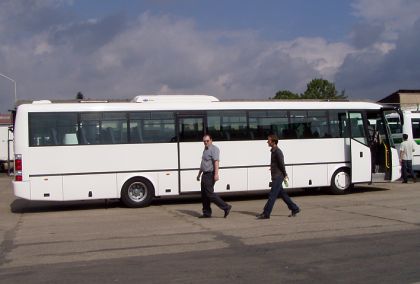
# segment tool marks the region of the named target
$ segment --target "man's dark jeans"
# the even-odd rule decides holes
[[[211,216],[212,214],[211,203],[212,202],[217,205],[220,209],[224,210],[228,210],[229,205],[222,200],[215,192],[214,194],[214,183],[215,185],[214,177],[214,173],[212,172],[207,172],[202,174],[201,181],[201,196],[203,208],[203,215],[207,216]]]
[[[292,212],[295,212],[299,210],[299,208],[290,198],[283,188],[282,183],[284,178],[280,176],[279,176],[272,182],[272,186],[271,190],[269,194],[268,200],[264,208],[264,210],[263,214],[268,217],[271,215],[272,210],[277,198],[281,197],[288,207]]]
[[[402,177],[404,182],[406,182],[408,181],[408,177],[407,173],[410,173],[414,181],[416,178],[416,177],[412,167],[412,160],[402,160]]]

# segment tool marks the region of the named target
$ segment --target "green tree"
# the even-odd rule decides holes
[[[313,99],[330,100],[345,99],[347,98],[344,93],[344,91],[341,91],[339,95],[335,87],[335,84],[328,81],[329,80],[315,78],[311,82],[307,84],[307,88],[306,90],[301,96],[302,99]]]
[[[280,90],[282,91],[278,91],[273,99],[298,99],[300,98],[299,94],[297,94],[287,90]]]

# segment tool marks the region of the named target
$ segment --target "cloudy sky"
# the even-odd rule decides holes
[[[209,94],[224,99],[236,99],[240,98],[267,99],[280,90],[303,92],[308,82],[314,78],[323,78],[334,82],[338,90],[344,90],[351,99],[380,99],[399,89],[420,89],[420,0],[266,0],[262,1],[250,0],[87,0],[0,0],[0,73],[17,80],[17,99],[73,99],[79,90],[88,98],[130,98],[140,94]],[[13,107],[13,83],[0,76],[0,113]]]

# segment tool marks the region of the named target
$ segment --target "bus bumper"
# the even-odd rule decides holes
[[[30,185],[29,181],[25,182],[26,181],[21,181],[15,182],[17,181],[12,181],[14,193],[15,196],[21,198],[30,200],[30,195],[31,197],[30,190]]]

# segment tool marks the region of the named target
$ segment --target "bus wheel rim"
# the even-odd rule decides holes
[[[140,202],[146,199],[148,191],[147,192],[147,187],[144,183],[140,182],[135,182],[131,184],[128,189],[128,195],[131,200],[135,202]]]
[[[350,179],[349,175],[345,172],[340,172],[336,175],[335,180],[335,184],[336,188],[337,188],[344,191],[345,190],[349,187],[350,183]]]

